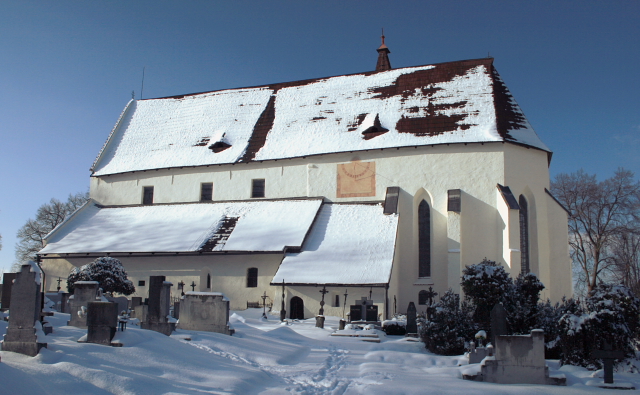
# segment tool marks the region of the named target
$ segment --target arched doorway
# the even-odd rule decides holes
[[[293,319],[304,319],[304,305],[303,301],[300,297],[294,296],[290,301],[290,318]]]

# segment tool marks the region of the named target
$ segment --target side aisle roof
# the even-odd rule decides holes
[[[125,109],[91,169],[95,176],[165,168],[212,165],[283,159],[350,151],[436,144],[485,142],[511,142],[549,151],[532,128],[495,69],[492,58],[478,59],[268,85],[154,99],[131,101]]]

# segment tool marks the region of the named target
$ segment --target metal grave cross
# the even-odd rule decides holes
[[[610,384],[614,382],[613,377],[613,363],[615,359],[624,359],[624,352],[620,350],[612,350],[612,345],[605,341],[604,344],[603,350],[592,350],[592,357],[602,359],[604,367],[604,383]]]

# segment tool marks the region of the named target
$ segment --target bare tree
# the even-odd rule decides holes
[[[65,218],[76,210],[88,200],[89,196],[88,192],[70,195],[65,203],[52,197],[49,203],[44,204],[38,208],[35,219],[29,219],[18,231],[17,236],[19,241],[16,245],[16,260],[11,269],[15,271],[24,263],[29,260],[35,260],[35,254],[44,247],[44,237],[57,226],[64,221]]]
[[[613,254],[614,268],[614,274],[616,282],[623,284],[628,288],[636,295],[640,295],[640,233],[626,232],[618,235],[614,238],[612,250]]]
[[[571,174],[558,174],[551,184],[551,191],[570,212],[569,225],[569,242],[571,249],[571,256],[575,266],[574,271],[577,275],[578,289],[583,284],[588,292],[593,290],[598,282],[615,275],[616,265],[616,246],[623,234],[637,234],[640,209],[640,182],[634,180],[634,173],[621,168],[610,178],[598,183],[595,175],[590,175],[581,170]]]

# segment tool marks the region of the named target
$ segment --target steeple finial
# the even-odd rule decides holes
[[[382,71],[391,70],[391,67],[388,55],[390,51],[386,45],[385,42],[384,29],[382,29],[382,33],[381,40],[382,41],[381,46],[376,50],[379,54],[376,66],[376,71]]]

